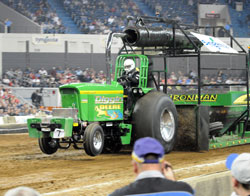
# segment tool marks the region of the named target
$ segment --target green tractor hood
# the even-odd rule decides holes
[[[110,84],[83,83],[68,84],[60,86],[60,90],[62,103],[62,108],[77,108],[79,112],[78,115],[79,118],[84,121],[102,121],[123,120],[123,87],[118,83],[114,81]]]

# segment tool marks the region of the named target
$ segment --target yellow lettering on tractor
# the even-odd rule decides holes
[[[170,98],[174,101],[185,101],[183,102],[187,101],[186,102],[198,101],[198,95],[196,94],[192,94],[194,95],[171,95]],[[206,95],[201,95],[201,98],[200,96],[201,101],[212,102],[216,101],[218,96],[216,95],[204,94]]]
[[[246,105],[247,103],[247,94],[243,95],[237,98],[233,103],[234,104]]]

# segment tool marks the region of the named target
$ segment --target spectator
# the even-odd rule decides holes
[[[202,80],[203,84],[209,84],[210,83],[209,79],[207,75],[205,75],[203,81]]]
[[[218,75],[216,82],[216,84],[221,84],[222,82],[222,78],[219,76]]]
[[[221,77],[222,81],[226,81],[227,77],[226,74],[224,74],[220,69],[217,74],[217,77]]]
[[[211,28],[209,23],[207,23],[205,29],[205,35],[211,35]]]
[[[194,80],[194,82],[197,78],[197,73],[195,71],[191,70],[189,73],[189,78]]]
[[[4,76],[2,80],[3,84],[8,85],[10,84],[10,79],[6,76],[8,75],[4,75]]]
[[[4,94],[3,86],[0,86],[0,96],[1,98]]]
[[[212,77],[210,81],[210,84],[216,84],[215,78]]]
[[[173,83],[177,82],[177,77],[175,73],[176,72],[171,72],[170,78],[173,82]]]
[[[7,33],[10,33],[11,31],[12,20],[11,22],[8,18],[4,21],[6,28],[7,26]]]
[[[54,66],[50,72],[50,75],[54,78],[56,78],[56,68]]]
[[[230,34],[231,25],[228,23],[226,23],[225,27],[224,27],[226,31],[226,32]],[[227,37],[228,37],[227,33],[226,36]]]
[[[48,75],[47,71],[43,68],[42,68],[37,72],[41,75]]]
[[[227,157],[226,163],[226,167],[230,170],[231,170],[232,178],[232,186],[234,191],[231,196],[237,196],[235,195],[242,196],[249,196],[250,194],[250,153],[243,153],[241,154],[232,154]]]
[[[35,77],[32,81],[32,87],[39,87],[40,85],[40,81],[39,77]]]
[[[36,90],[36,91],[32,93],[31,97],[32,103],[35,107],[36,105],[36,108],[39,108],[41,104],[41,96],[39,94],[39,90]]]
[[[225,35],[224,29],[220,28],[218,31],[218,36],[220,37],[224,37]]]
[[[109,196],[120,196],[124,195],[145,194],[154,193],[161,192],[159,193],[170,192],[176,192],[187,193],[184,195],[193,195],[194,193],[193,189],[187,184],[183,182],[176,181],[173,172],[171,165],[168,162],[164,161],[164,149],[160,142],[153,138],[147,137],[140,139],[136,141],[133,149],[132,156],[133,161],[132,161],[134,172],[137,176],[135,181],[128,185],[122,188],[116,190]]]
[[[33,189],[28,187],[18,187],[16,188],[10,189],[10,190],[6,192],[4,196],[40,196],[40,193]]]
[[[233,84],[233,80],[230,76],[225,82],[227,84]]]

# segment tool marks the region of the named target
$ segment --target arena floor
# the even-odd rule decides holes
[[[65,195],[69,196],[88,195],[106,195],[115,189],[127,184],[133,180],[134,176],[131,163],[130,151],[122,151],[118,154],[103,154],[96,157],[90,157],[85,154],[84,150],[76,150],[72,149],[64,150],[59,150],[55,155],[45,155],[40,150],[36,139],[29,138],[28,134],[10,134],[6,135],[0,135],[0,195],[2,195],[9,189],[19,186],[27,186],[35,188],[43,195]],[[225,158],[231,153],[250,152],[250,145],[243,145],[229,148],[213,150],[206,152],[173,152],[165,156],[165,159],[172,163],[178,180],[190,177],[221,172],[227,170],[224,165]]]

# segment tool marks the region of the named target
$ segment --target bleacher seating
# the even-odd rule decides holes
[[[177,1],[173,0],[144,0],[145,4],[147,4],[154,12],[159,14],[160,16],[165,17],[171,19],[175,19],[179,20],[183,23],[190,24],[197,24],[197,2],[192,0],[189,1],[185,0],[181,0]]]
[[[226,0],[181,0],[177,1],[173,0],[143,0],[145,4],[147,4],[153,11],[161,16],[171,19],[175,19],[179,20],[183,23],[188,24],[197,24],[197,3],[206,4],[228,4],[231,21],[231,27],[233,28],[234,36],[237,37],[249,37],[250,33],[249,28],[250,30],[250,0],[238,0],[244,2],[243,10],[238,12],[235,8],[235,4],[236,0],[230,0],[232,1]]]
[[[126,20],[125,20],[127,15],[133,15],[135,16],[142,15],[142,11],[138,7],[132,0],[123,0],[119,1],[107,0],[97,1],[99,0],[86,1],[86,3],[79,0],[69,1],[70,0],[65,0],[64,3],[65,10],[69,12],[72,18],[84,34],[85,33],[106,33],[110,30],[121,31],[124,27]]]
[[[83,34],[106,34],[111,31],[115,31],[117,32],[122,31],[126,24],[126,18],[128,15],[137,16],[148,14],[151,9],[151,13],[171,19],[176,19],[186,24],[197,24],[197,3],[208,4],[228,4],[231,21],[231,25],[235,37],[250,37],[250,0],[170,0],[122,0],[118,1],[108,0],[63,0],[56,3],[60,2],[66,11]],[[51,1],[57,1],[55,0],[7,0],[0,0],[2,2],[38,23],[44,25],[44,33],[70,33],[70,30],[66,32],[63,22],[64,19],[54,20],[58,17],[56,11],[51,8]],[[236,1],[243,1],[243,11],[237,11],[235,8]]]
[[[44,33],[65,33],[65,29],[59,18],[57,18],[56,10],[52,10],[47,0],[21,0],[23,1],[17,0],[0,0],[3,3],[14,9],[25,16],[32,20],[40,25],[42,25],[44,30]]]

